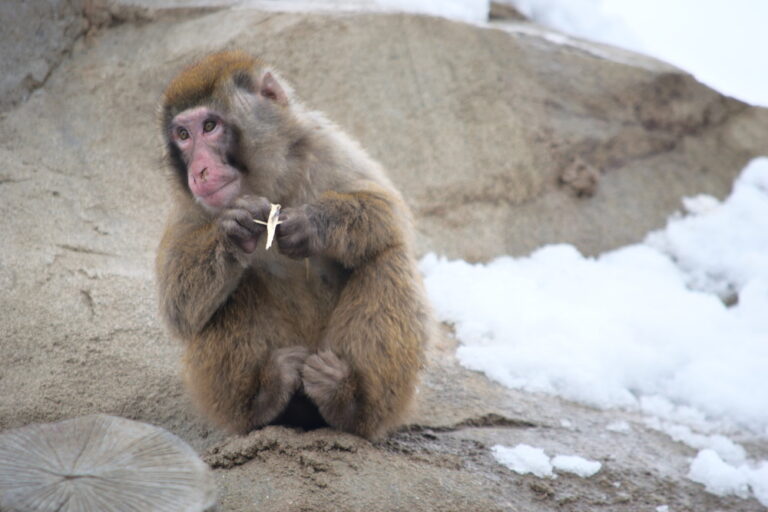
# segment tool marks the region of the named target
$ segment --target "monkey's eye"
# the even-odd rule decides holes
[[[216,126],[216,121],[212,120],[208,120],[204,123],[203,128],[204,132],[211,132]]]
[[[188,139],[190,135],[187,129],[183,128],[178,128],[177,131],[177,135],[180,140],[186,140]]]

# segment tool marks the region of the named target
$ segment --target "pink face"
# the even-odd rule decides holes
[[[230,143],[223,118],[207,107],[197,107],[178,114],[171,123],[171,139],[179,148],[187,167],[187,177],[189,188],[197,200],[211,210],[218,211],[230,204],[240,194],[241,184],[241,172],[226,162],[227,145]]]

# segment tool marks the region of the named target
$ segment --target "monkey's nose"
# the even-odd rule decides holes
[[[207,181],[207,177],[208,171],[207,166],[200,171],[199,175],[202,182],[206,182]]]

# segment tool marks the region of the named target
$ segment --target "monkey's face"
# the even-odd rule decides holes
[[[239,195],[247,193],[265,195],[276,171],[268,165],[292,143],[286,135],[293,121],[289,97],[290,89],[283,86],[272,71],[262,66],[259,61],[241,52],[234,51],[214,54],[189,67],[174,78],[165,90],[162,117],[169,159],[181,182],[198,203],[210,212],[216,214],[228,207]]]
[[[225,118],[209,107],[200,106],[183,111],[175,116],[171,122],[169,129],[170,142],[177,148],[186,169],[186,179],[190,191],[198,202],[211,211],[219,211],[227,206],[240,194],[242,186],[242,172],[228,162],[228,155],[231,151],[234,139],[234,133]]]

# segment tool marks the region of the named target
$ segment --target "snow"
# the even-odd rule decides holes
[[[597,473],[602,467],[601,463],[596,461],[586,459],[579,456],[559,455],[553,457],[551,462],[553,467],[558,471],[570,473],[574,474],[583,478],[587,478]]]
[[[733,287],[743,289],[750,280],[768,280],[768,267],[765,256],[768,252],[768,204],[765,197],[768,192],[768,166],[765,159],[758,159],[745,169],[725,207],[717,209],[715,198],[707,198],[709,204],[703,211],[701,195],[693,209],[701,214],[688,218],[672,221],[666,230],[649,236],[648,243],[666,253],[679,262],[679,266],[685,271],[690,287],[727,296]],[[755,307],[764,307],[767,302],[761,301],[760,291],[756,290]],[[768,317],[761,315],[764,321],[761,326],[768,327]],[[693,205],[687,204],[689,211]]]
[[[762,504],[768,506],[768,461],[764,461],[758,464],[752,463],[730,464],[722,459],[716,451],[711,449],[705,449],[700,451],[692,463],[689,471],[688,478],[705,486],[706,490],[719,496],[733,495],[744,498],[749,497],[751,492]]]
[[[768,432],[768,394],[754,391],[768,388],[768,342],[768,257],[768,157],[751,161],[735,184],[733,194],[721,205],[703,214],[673,219],[664,231],[649,235],[647,243],[629,246],[590,259],[568,245],[546,246],[523,258],[501,257],[487,264],[471,264],[427,255],[421,262],[427,289],[440,319],[454,324],[461,345],[456,354],[462,364],[512,388],[549,393],[598,407],[648,408],[665,399],[668,408],[688,406],[687,415],[726,419],[759,432]],[[715,293],[736,293],[739,303],[728,308]]]
[[[612,432],[621,433],[627,433],[631,432],[631,427],[628,422],[624,421],[616,421],[606,425],[606,429]]]
[[[719,496],[734,495],[744,498],[749,495],[748,480],[746,472],[724,462],[714,450],[707,449],[700,451],[690,467],[689,479],[704,484],[707,491]]]
[[[634,50],[642,50],[643,46],[640,41],[621,17],[609,12],[602,6],[600,0],[501,0],[501,3],[511,4],[527,17],[545,26],[557,29],[572,35]]]
[[[598,472],[602,466],[600,462],[589,460],[579,456],[571,455],[556,455],[550,459],[543,449],[530,446],[526,444],[519,444],[513,448],[500,445],[493,446],[491,451],[496,460],[518,474],[532,474],[539,477],[556,478],[553,469],[563,472],[571,473],[584,478],[590,477]]]
[[[540,477],[554,477],[553,468],[549,458],[545,453],[543,449],[535,448],[525,444],[519,444],[513,448],[497,445],[493,446],[491,450],[495,458],[502,464],[519,474],[533,474]]]
[[[656,418],[652,418],[647,423],[649,427],[665,433],[674,440],[685,444],[693,448],[701,450],[706,449],[713,451],[721,458],[731,463],[744,463],[746,460],[746,452],[744,448],[730,439],[722,435],[718,434],[707,435],[694,432],[689,426],[685,425],[663,422],[659,422]]]
[[[768,506],[768,462],[764,461],[759,464],[759,466],[748,471],[748,481],[753,494],[758,501],[762,504]]]
[[[665,420],[670,423],[679,423],[691,426],[702,432],[710,432],[714,425],[711,419],[708,420],[706,416],[700,411],[688,406],[682,405],[676,405],[666,398],[656,395],[654,396],[645,396],[640,398],[640,407],[643,412],[661,420]]]
[[[553,394],[600,408],[620,407],[649,414],[648,425],[700,451],[689,476],[709,488],[742,496],[747,489],[768,506],[768,463],[751,460],[745,450],[716,430],[743,429],[762,436],[768,434],[768,316],[768,158],[758,158],[749,163],[735,183],[731,196],[721,203],[710,197],[686,201],[688,216],[675,215],[664,229],[649,235],[644,243],[624,247],[595,258],[585,257],[570,245],[545,246],[523,258],[501,257],[484,265],[426,255],[420,263],[429,296],[440,319],[453,324],[460,345],[456,353],[461,364],[511,388]],[[630,427],[613,425],[614,432]]]

